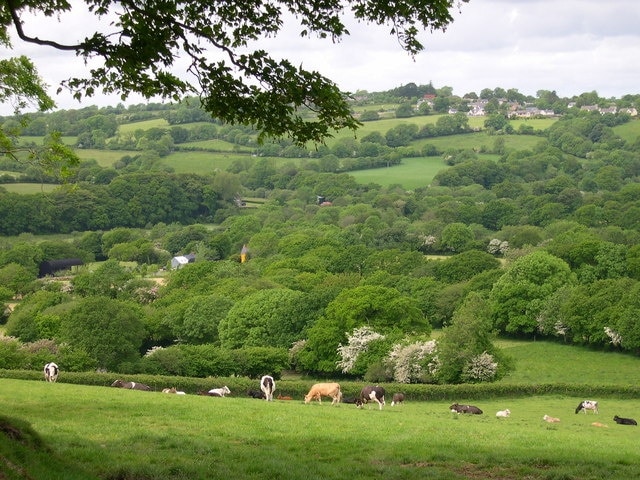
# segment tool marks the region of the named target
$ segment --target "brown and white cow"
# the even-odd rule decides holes
[[[405,397],[403,393],[394,393],[394,394],[392,398],[391,406],[400,405],[398,404],[404,403],[404,401]]]
[[[380,411],[385,404],[385,388],[378,386],[365,386],[361,391],[359,400],[361,400],[355,404],[359,408],[366,404],[370,401],[374,401],[378,403]]]
[[[318,402],[321,403],[321,397],[326,396],[332,398],[332,405],[341,402],[342,394],[339,383],[317,383],[312,386],[307,395],[305,395],[304,400],[306,404],[307,404],[317,397]]]

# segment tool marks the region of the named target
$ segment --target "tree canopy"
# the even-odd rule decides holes
[[[123,99],[135,92],[147,98],[158,97],[180,100],[188,95],[198,95],[206,111],[225,122],[253,125],[265,136],[290,136],[296,143],[321,142],[333,129],[356,128],[358,123],[350,112],[343,93],[335,83],[318,72],[296,66],[286,59],[277,59],[257,46],[262,38],[277,36],[291,17],[298,19],[301,37],[317,36],[337,42],[349,33],[344,19],[351,16],[360,22],[390,26],[390,33],[396,36],[400,46],[410,54],[416,54],[424,48],[418,38],[421,29],[444,30],[453,20],[451,10],[467,0],[420,0],[398,4],[379,0],[275,1],[247,0],[239,2],[139,1],[85,0],[84,4],[62,0],[32,1],[9,0],[0,4],[0,39],[8,39],[10,30],[22,41],[71,52],[83,58],[100,60],[99,65],[90,69],[86,77],[66,79],[61,87],[70,89],[76,98],[91,96],[100,90],[107,93],[119,93]],[[84,8],[101,20],[96,32],[75,44],[63,44],[48,38],[31,23],[33,13],[55,18]],[[187,72],[175,72],[179,60],[188,63]],[[304,112],[309,110],[315,115],[307,116]]]

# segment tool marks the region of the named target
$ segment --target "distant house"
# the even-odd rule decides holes
[[[174,269],[178,269],[189,263],[194,263],[195,261],[195,254],[190,254],[186,255],[176,256],[171,259],[171,268]]]
[[[71,270],[75,266],[83,265],[82,259],[78,258],[65,258],[67,259],[50,260],[41,262],[39,265],[39,279],[49,275],[53,276],[56,272],[64,270]]]

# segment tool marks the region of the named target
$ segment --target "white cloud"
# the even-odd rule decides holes
[[[299,38],[299,28],[289,26],[278,38],[261,40],[258,45],[278,57],[284,57],[309,69],[317,70],[335,81],[343,90],[352,91],[360,89],[375,91],[390,89],[410,82],[421,84],[432,82],[436,87],[449,86],[459,95],[485,88],[516,88],[523,93],[534,95],[539,89],[554,90],[561,96],[570,96],[593,90],[606,97],[639,92],[640,58],[640,4],[639,0],[562,0],[471,0],[454,13],[455,22],[445,32],[425,33],[420,37],[426,49],[413,59],[399,47],[396,39],[389,35],[390,26],[375,26],[349,22],[350,35],[335,45],[329,40]],[[20,45],[16,53],[25,53],[34,59],[44,80],[54,87],[62,79],[81,73],[84,68],[82,60],[71,54],[33,46]],[[51,18],[35,26],[60,41],[75,42],[90,32],[92,14],[85,14],[61,17],[70,24],[56,25]],[[61,108],[77,108],[78,104],[66,94],[56,98]],[[113,106],[121,100],[117,96],[104,99],[93,98],[90,103]],[[134,97],[134,104],[143,100],[139,97]]]

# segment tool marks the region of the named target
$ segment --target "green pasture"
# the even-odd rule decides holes
[[[120,124],[117,131],[121,134],[134,132],[138,130],[147,130],[153,128],[169,128],[170,126],[166,120],[162,118],[151,119],[142,121]]]
[[[20,136],[20,144],[23,145],[29,144],[42,145],[44,136]],[[62,136],[61,141],[66,145],[75,145],[77,141],[77,136]]]
[[[209,152],[197,151],[193,152],[183,151],[177,151],[163,158],[163,163],[173,168],[176,173],[210,174],[217,170],[226,171],[231,164],[235,161],[247,158],[247,154],[228,152]]]
[[[182,148],[186,148],[193,147],[217,151],[221,151],[228,152],[236,151],[253,152],[255,149],[248,147],[241,146],[233,143],[222,140],[216,139],[211,140],[202,140],[204,141],[189,142],[178,145]]]
[[[545,140],[541,137],[525,135],[490,135],[485,131],[471,133],[422,139],[415,141],[410,144],[415,148],[421,148],[428,144],[434,145],[439,151],[446,151],[450,149],[461,150],[493,150],[495,144],[497,139],[504,139],[504,150],[518,151],[531,149],[539,143]]]
[[[242,479],[279,478],[307,480],[311,477],[330,480],[383,478],[388,479],[505,479],[559,479],[576,480],[631,479],[640,476],[640,452],[637,447],[638,427],[620,426],[612,422],[613,415],[630,416],[637,411],[638,400],[600,399],[600,414],[574,414],[574,408],[583,398],[556,395],[474,401],[485,413],[481,415],[459,415],[449,412],[450,403],[467,401],[461,398],[429,402],[410,402],[397,406],[355,408],[347,403],[331,406],[329,402],[306,404],[301,400],[267,402],[248,398],[244,392],[234,392],[226,398],[168,394],[39,381],[1,379],[0,398],[4,414],[29,423],[42,440],[40,455],[31,454],[26,463],[20,442],[15,442],[15,430],[0,430],[1,453],[0,468],[19,465],[23,475],[3,478],[55,479]],[[510,418],[497,419],[494,412],[507,408],[512,412]],[[562,422],[550,425],[541,420],[545,414],[560,418]],[[607,426],[591,426],[595,420]],[[14,440],[9,442],[7,432],[12,432]]]
[[[0,188],[4,188],[9,192],[21,194],[26,194],[47,193],[52,191],[61,186],[56,184],[32,183],[8,183],[6,184],[0,184]]]
[[[369,169],[347,172],[352,176],[361,184],[373,183],[385,186],[393,185],[397,184],[408,190],[428,186],[438,172],[448,167],[443,162],[442,157],[417,157],[415,158],[406,158],[402,160],[402,164],[386,168]]]
[[[514,371],[500,382],[518,384],[545,383],[565,383],[569,384],[591,382],[601,385],[640,385],[640,357],[616,352],[604,352],[574,345],[545,341],[533,341],[499,339],[495,343],[514,359]]]
[[[104,168],[110,168],[123,157],[128,155],[133,156],[139,155],[143,152],[126,150],[113,150],[91,149],[76,149],[75,152],[81,160],[95,160],[98,164],[100,166]]]
[[[636,118],[628,122],[613,128],[614,132],[621,137],[626,141],[632,143],[636,141],[640,138],[640,119]]]

